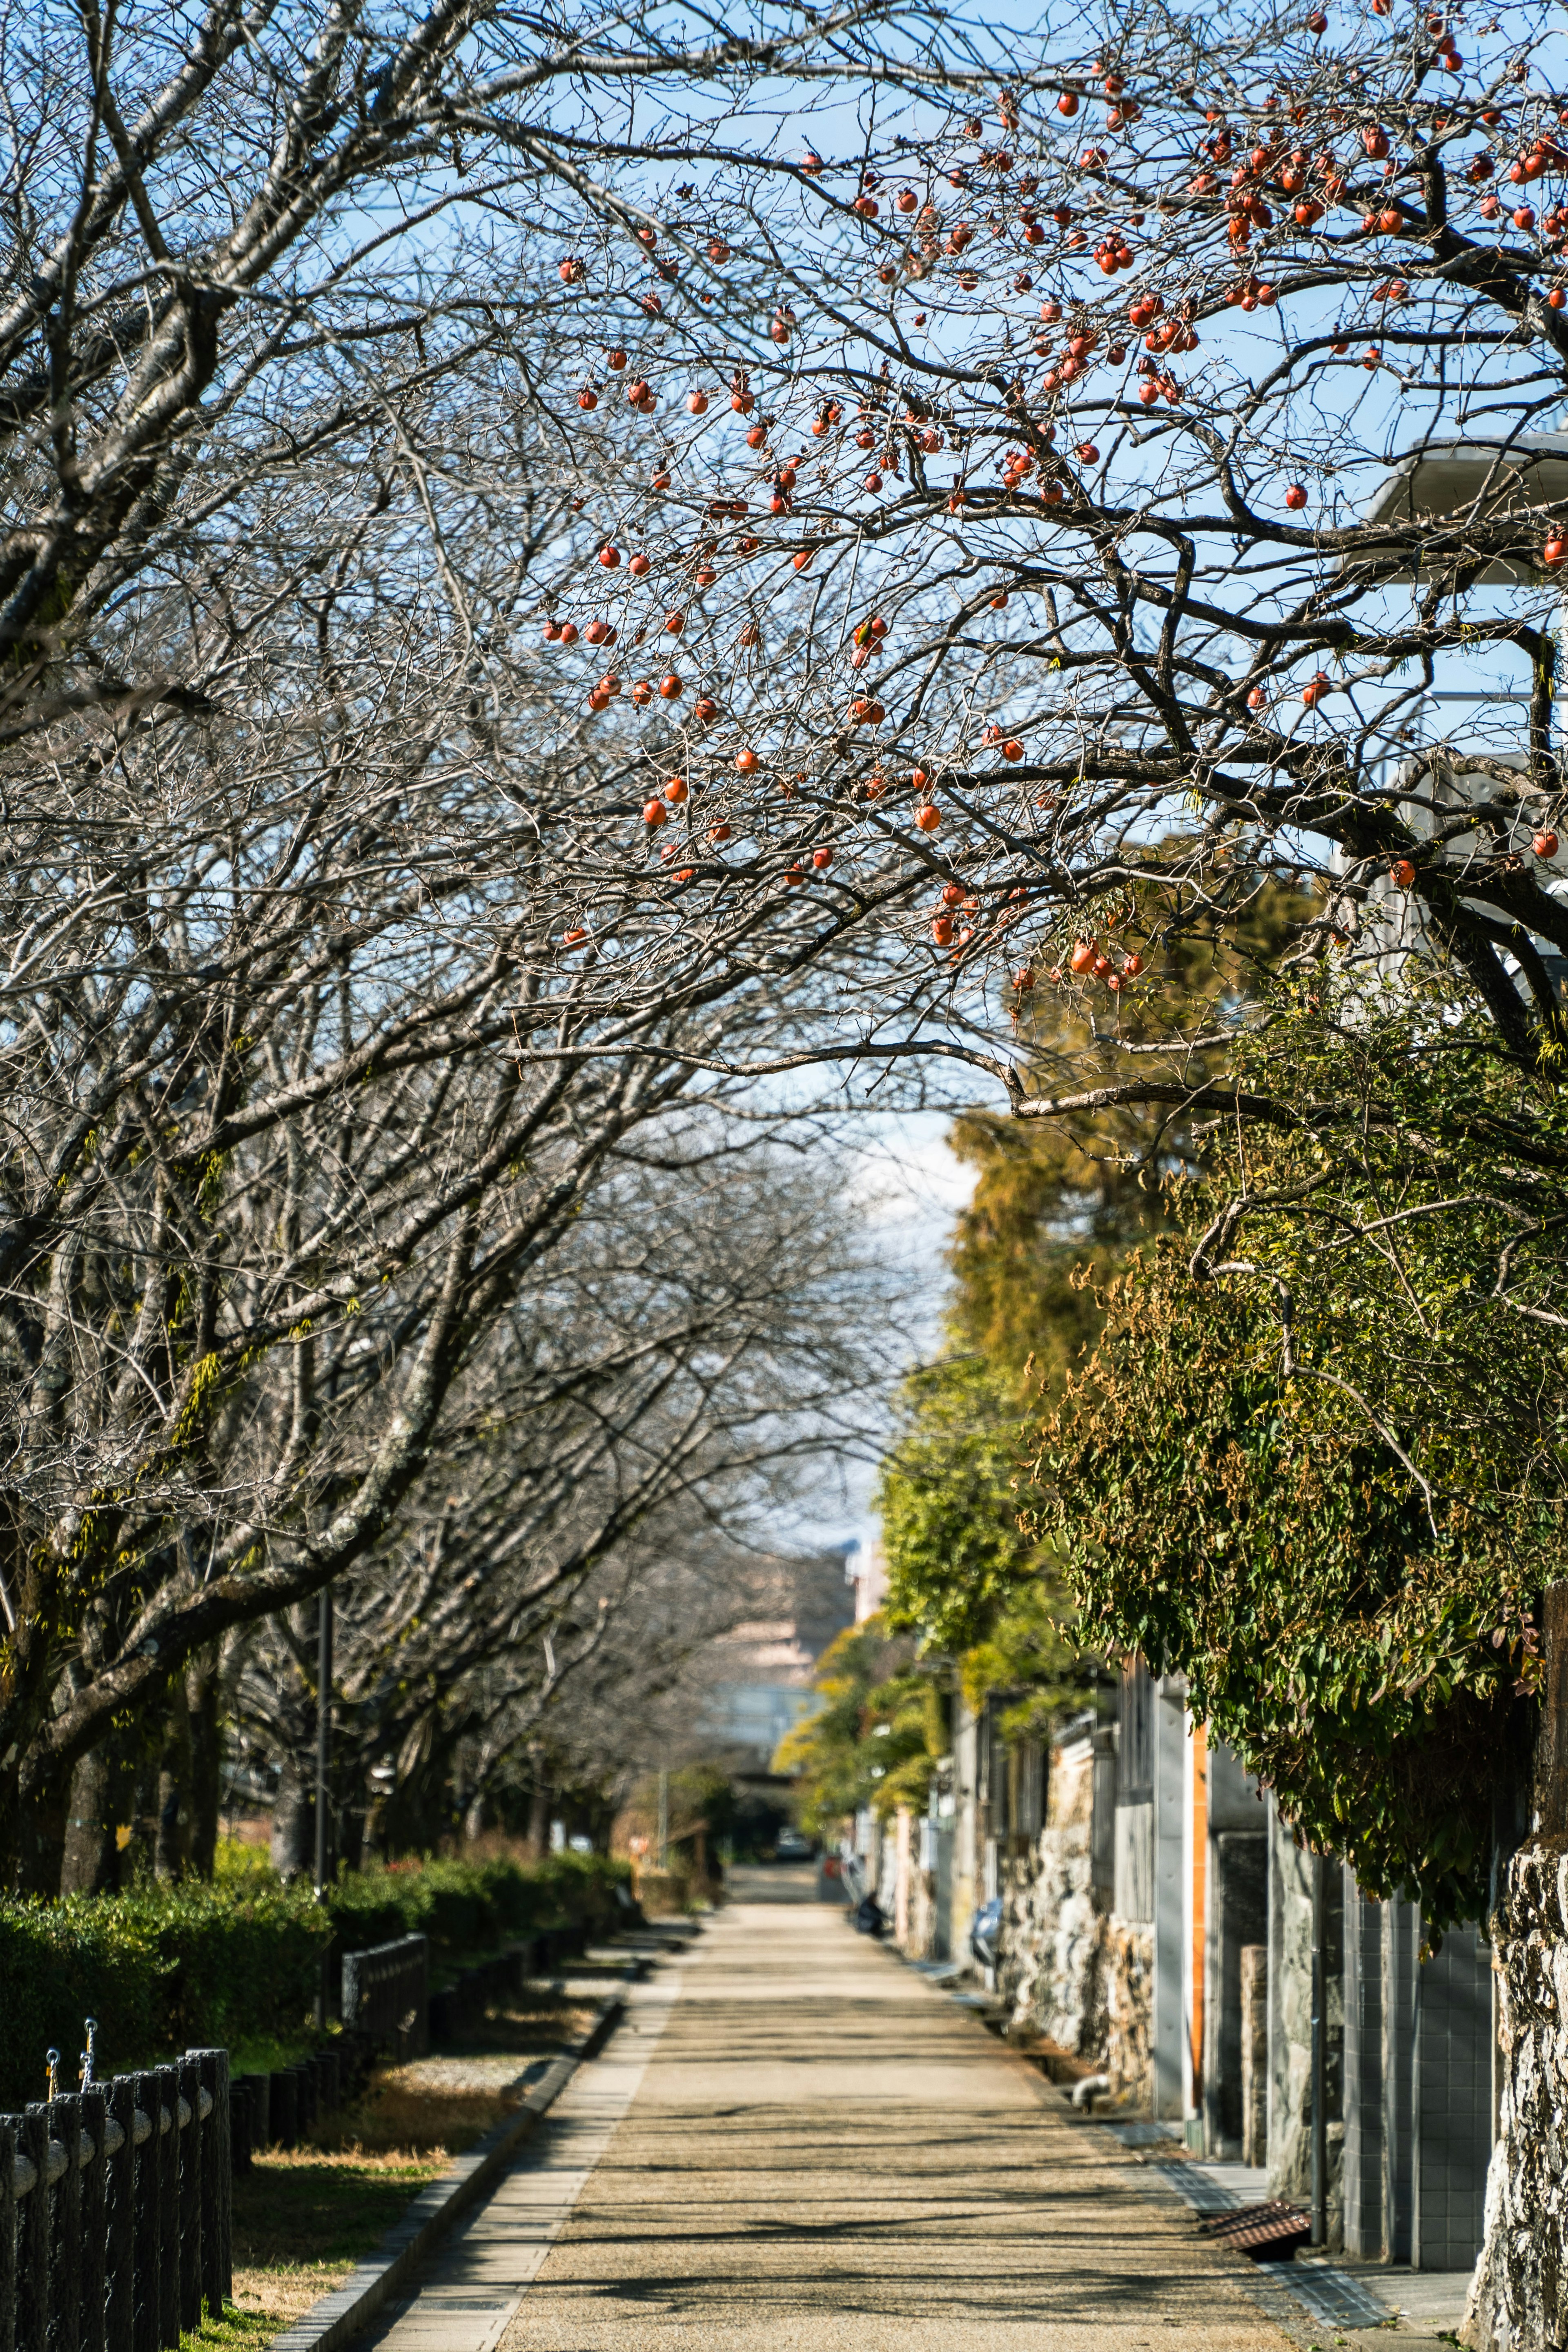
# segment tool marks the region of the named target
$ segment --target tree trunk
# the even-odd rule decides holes
[[[185,1670],[185,1692],[189,1727],[190,1760],[190,1817],[189,1862],[193,1874],[209,1882],[215,1874],[221,1800],[222,1743],[220,1711],[220,1652],[216,1643],[206,1645],[191,1659]]]
[[[192,1761],[191,1728],[184,1677],[176,1675],[170,1683],[157,1783],[157,1820],[153,1865],[158,1879],[174,1884],[187,1876],[190,1864],[192,1819],[191,1796]]]
[[[50,1779],[21,1811],[18,1825],[16,1882],[19,1891],[53,1899],[61,1890],[69,1804],[69,1774],[59,1774]]]
[[[1489,1928],[1497,2005],[1500,2116],[1488,2179],[1484,2242],[1460,2336],[1474,2352],[1555,2352],[1568,2337],[1568,2152],[1563,2136],[1561,2084],[1568,2078],[1568,1585],[1556,1585],[1545,1594],[1542,1612],[1546,1684],[1534,1744],[1530,1835],[1507,1857],[1508,1824],[1502,1823],[1499,1859],[1507,1863]]]
[[[134,1800],[123,1759],[117,1754],[118,1741],[112,1738],[80,1759],[72,1776],[60,1885],[61,1894],[98,1894],[114,1888],[119,1877],[118,1816],[127,1816]]]
[[[537,1861],[546,1858],[549,1844],[550,1791],[542,1778],[536,1780],[531,1795],[529,1818],[528,1844],[531,1858]]]
[[[287,1880],[310,1872],[313,1862],[314,1832],[313,1806],[310,1783],[302,1777],[293,1758],[285,1758],[274,1807],[270,1848],[271,1865]]]

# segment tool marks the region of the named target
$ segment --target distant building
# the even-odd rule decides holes
[[[838,1633],[858,1620],[860,1547],[853,1542],[777,1559],[763,1580],[758,1616],[739,1626],[718,1646],[718,1675],[702,1728],[732,1752],[740,1769],[766,1773],[781,1740],[819,1704],[809,1684],[818,1660]]]
[[[854,1622],[860,1624],[880,1609],[887,1597],[889,1580],[885,1559],[880,1542],[874,1537],[868,1545],[852,1545],[846,1561],[845,1574],[854,1590]]]

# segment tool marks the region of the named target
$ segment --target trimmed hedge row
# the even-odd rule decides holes
[[[67,2084],[74,2079],[87,2015],[99,2021],[98,2072],[104,2075],[153,2062],[193,2045],[227,2045],[266,2035],[296,2036],[310,2014],[319,1985],[323,1945],[352,1951],[414,1931],[431,1937],[437,1972],[500,1944],[552,1927],[582,1925],[595,1933],[611,1923],[625,1866],[568,1853],[531,1866],[505,1860],[433,1862],[342,1874],[321,1905],[307,1885],[286,1885],[262,1867],[222,1873],[213,1885],[148,1885],[122,1895],[65,1897],[52,1902],[0,1897],[0,2112],[44,2095],[46,2050],[58,2047]]]

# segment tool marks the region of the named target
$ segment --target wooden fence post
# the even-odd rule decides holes
[[[8,2116],[0,2117],[0,2352],[16,2352],[16,2205],[14,2194],[14,2166],[19,2145],[15,2117]]]
[[[110,2113],[124,2137],[111,2158],[106,2183],[107,2211],[107,2242],[104,2352],[135,2352],[135,2290],[136,2228],[135,2185],[138,2157],[134,2136],[137,2077],[119,2077],[110,2084]]]
[[[230,2135],[230,2096],[226,2050],[208,2048],[196,2053],[200,2083],[211,2100],[211,2111],[204,2128],[202,2145],[202,2294],[208,2315],[218,2320],[232,2291],[229,2252],[231,2220],[229,2188],[231,2167]]]
[[[30,2103],[24,2112],[21,2149],[35,2168],[35,2182],[22,2207],[17,2334],[19,2347],[47,2346],[50,2231],[50,2198],[47,2185],[48,2110],[45,2105]]]
[[[103,2352],[136,2352],[136,2083],[131,2074],[119,2074],[108,2088],[108,2110],[125,2137],[108,2162],[108,2179],[103,2187],[108,2203],[106,2282],[103,2285]]]
[[[83,2259],[80,2163],[81,2105],[79,2095],[68,2093],[51,2101],[48,2111],[50,2137],[64,2148],[66,2162],[56,2193],[53,2298],[55,2330],[48,2340],[52,2352],[80,2352],[81,2285]]]
[[[177,2120],[184,2116],[179,2132],[179,2217],[180,2237],[179,2315],[182,2332],[198,2330],[202,2317],[203,2199],[203,2126],[200,2110],[200,2075],[197,2063],[189,2053],[176,2066],[179,2109]]]
[[[92,2156],[82,2177],[81,2192],[82,2263],[80,2352],[105,2352],[108,2200],[109,2160],[106,2145],[109,2121],[109,2099],[103,2085],[89,2085],[81,2095],[81,2125],[92,2144]]]
[[[166,2064],[154,2069],[155,2097],[159,2107],[153,2118],[156,2127],[159,2229],[158,2334],[155,2340],[160,2352],[178,2352],[180,2336],[179,2287],[180,2247],[178,2178],[177,2072],[173,2065]]]
[[[147,2118],[151,2132],[135,2151],[133,2220],[133,2352],[160,2352],[161,2200],[159,2190],[159,2085],[156,2074],[152,2070],[133,2076],[135,2107]]]

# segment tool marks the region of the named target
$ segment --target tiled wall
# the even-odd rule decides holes
[[[1491,2142],[1491,2007],[1489,1956],[1473,1925],[1450,1931],[1438,1951],[1420,1968],[1414,2076],[1414,2135],[1417,2154],[1414,2182],[1413,2260],[1422,2269],[1456,2271],[1472,2267],[1482,2242],[1485,2179]]]
[[[1347,1872],[1345,1925],[1344,2245],[1351,2257],[1413,2263],[1419,2269],[1454,2271],[1471,2268],[1481,2242],[1486,2174],[1491,2142],[1491,2011],[1489,1957],[1473,1927],[1454,1930],[1425,1964],[1418,1958],[1423,1928],[1416,1907],[1406,1902],[1378,1904],[1363,1896]]]

